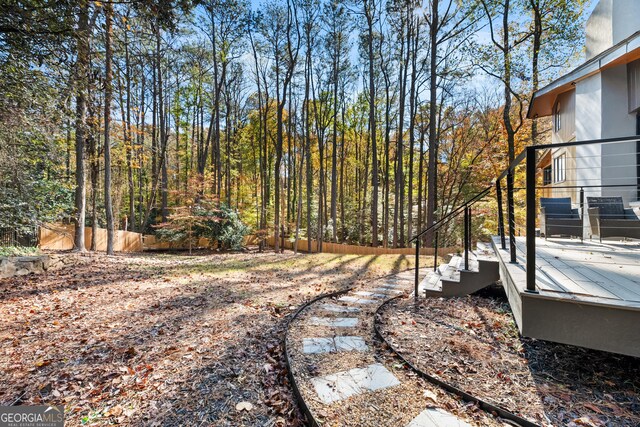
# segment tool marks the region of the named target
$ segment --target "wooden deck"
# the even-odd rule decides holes
[[[493,243],[501,265],[501,277],[520,330],[526,336],[636,356],[640,355],[640,242],[625,242],[607,241],[603,242],[562,239],[536,239],[536,293],[525,293],[526,285],[525,238],[516,238],[517,264],[510,263],[509,251],[500,249],[500,239],[495,237]]]

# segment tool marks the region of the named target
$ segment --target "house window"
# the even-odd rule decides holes
[[[559,101],[555,106],[554,111],[554,129],[556,133],[560,131],[562,126],[561,113],[561,106]]]
[[[543,185],[546,186],[552,184],[552,166],[548,166],[543,169]]]
[[[566,154],[563,154],[553,159],[553,183],[559,183],[566,181]]]

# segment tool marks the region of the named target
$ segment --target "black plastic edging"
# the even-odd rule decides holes
[[[285,328],[284,343],[284,347],[285,361],[289,378],[295,398],[299,407],[303,413],[308,422],[310,427],[321,427],[311,412],[308,406],[302,397],[292,371],[289,356],[287,343],[289,328],[291,324],[300,314],[303,311],[311,305],[323,299],[334,297],[350,292],[354,288],[352,287],[346,289],[330,293],[322,294],[305,303],[297,309],[295,313],[288,320]]]
[[[382,303],[377,309],[374,315],[374,329],[377,337],[388,346],[395,355],[399,358],[417,374],[421,377],[460,397],[465,400],[475,404],[486,412],[493,412],[497,414],[501,417],[509,420],[523,427],[540,427],[539,425],[532,422],[501,407],[494,405],[476,397],[417,368],[397,351],[384,337],[379,328],[378,321],[378,316],[380,311],[385,305],[403,296],[397,296]]]

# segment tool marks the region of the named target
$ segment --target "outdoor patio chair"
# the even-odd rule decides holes
[[[541,229],[544,234],[545,239],[551,236],[569,236],[578,237],[583,240],[583,222],[579,214],[578,209],[572,209],[571,204],[571,198],[540,198],[541,210]]]
[[[597,235],[601,239],[611,237],[640,239],[640,220],[633,210],[624,208],[622,197],[587,197],[587,202],[589,207],[588,212],[591,228],[592,235]]]

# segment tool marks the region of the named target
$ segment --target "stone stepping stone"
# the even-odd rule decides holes
[[[354,293],[357,295],[368,297],[379,298],[388,298],[388,295],[386,294],[377,293],[366,291],[358,291]]]
[[[388,370],[382,364],[373,364],[363,368],[356,368],[334,374],[321,377],[312,378],[311,381],[319,398],[323,403],[328,404],[348,398],[348,397],[369,391],[373,391],[399,385],[400,381]]]
[[[420,413],[419,415],[404,427],[471,427],[471,425],[459,419],[455,416],[439,408],[429,408]]]
[[[392,290],[396,290],[400,287],[402,287],[399,285],[387,284],[383,284],[378,286],[381,288],[383,288]]]
[[[338,327],[354,327],[358,324],[359,320],[358,318],[351,318],[339,317],[335,318],[321,317],[311,317],[309,320],[309,324],[317,326]]]
[[[364,340],[364,338],[356,336],[335,336],[334,339],[337,351],[361,351],[363,352],[369,349]]]
[[[335,352],[336,350],[335,343],[333,338],[303,338],[303,352],[307,354],[313,354]]]
[[[396,294],[402,294],[403,292],[404,291],[396,290],[391,288],[383,287],[377,287],[379,288],[374,288],[371,290],[378,292],[389,294],[395,293]]]
[[[369,349],[362,337],[354,336],[339,336],[331,338],[303,338],[303,352],[309,354],[355,351],[365,352]]]
[[[338,301],[354,303],[359,304],[371,304],[378,303],[378,301],[367,299],[360,298],[349,296],[344,296],[340,298],[339,297]]]
[[[340,313],[351,313],[360,312],[360,308],[343,306],[329,303],[319,304],[319,308],[326,311]]]
[[[380,286],[384,287],[391,288],[391,289],[401,287],[402,285],[398,283],[393,283],[387,282]]]

